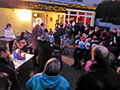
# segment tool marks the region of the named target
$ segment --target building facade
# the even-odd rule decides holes
[[[59,20],[59,22],[65,23],[65,21],[72,21],[80,23],[80,25],[90,24],[88,25],[93,26],[94,26],[95,10],[96,8],[92,6],[87,5],[83,3],[72,1],[69,0],[69,2],[66,0],[63,1],[65,2],[62,2],[59,0],[61,2],[59,2],[55,0],[20,0],[10,0],[8,3],[8,0],[1,0],[0,3],[0,18],[1,16],[0,25],[0,35],[3,35],[3,30],[8,22],[12,24],[12,28],[15,34],[16,35],[20,35],[21,32],[27,30],[31,32],[32,32],[33,27],[37,24],[45,23],[45,26],[48,30],[49,32],[50,28],[54,31],[55,27],[56,20]]]
[[[96,7],[94,7],[90,4],[88,4],[81,2],[77,2],[82,0],[51,0],[51,1],[60,3],[64,3],[67,4],[67,12],[65,16],[65,21],[69,21],[67,22],[71,21],[80,23],[78,24],[82,26],[83,26],[87,24],[87,25],[94,26],[95,13]]]
[[[0,33],[1,37],[3,34],[3,30],[6,26],[7,23],[11,23],[12,24],[12,28],[15,34],[16,35],[20,35],[21,32],[27,30],[31,32],[32,32],[33,27],[37,24],[45,23],[45,26],[49,31],[50,27],[53,31],[55,28],[55,24],[57,19],[59,18],[60,22],[63,22],[64,24],[65,19],[65,15],[67,8],[66,9],[66,4],[62,4],[47,2],[43,2],[37,1],[39,2],[35,1],[37,2],[32,1],[28,0],[30,1],[20,1],[22,0],[15,2],[17,1],[10,2],[6,2],[9,0],[3,0],[1,1],[0,2],[0,18],[1,16],[0,24],[1,22],[0,27]]]

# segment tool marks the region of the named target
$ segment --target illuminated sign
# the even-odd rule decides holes
[[[82,9],[87,10],[96,10],[96,7],[83,5],[71,4],[67,4],[67,7],[70,8]]]
[[[67,10],[67,8],[63,6],[53,5],[48,4],[36,3],[28,3],[27,8],[27,9],[38,10],[52,11],[59,12],[66,12]]]

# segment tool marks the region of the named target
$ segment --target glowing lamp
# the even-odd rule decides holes
[[[18,16],[20,20],[30,20],[31,18],[31,11],[29,10],[19,10],[18,12]]]
[[[33,16],[36,17],[39,15],[36,13],[34,13]]]

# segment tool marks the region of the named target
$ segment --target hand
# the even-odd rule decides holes
[[[120,74],[120,67],[117,68],[117,73]]]

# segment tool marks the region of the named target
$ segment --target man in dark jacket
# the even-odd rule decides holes
[[[112,55],[108,50],[106,47],[98,45],[99,46],[94,47],[92,51],[92,61],[96,64],[92,64],[95,66],[91,69],[93,69],[93,71],[84,75],[81,77],[79,79],[77,83],[77,87],[76,90],[120,90],[120,78],[118,74],[111,68],[110,68],[108,63],[111,58],[111,54]]]
[[[42,72],[44,70],[44,66],[47,61],[52,57],[53,48],[51,46],[49,41],[49,37],[43,35],[39,37],[37,41],[38,49],[38,62],[40,69],[39,67],[39,72]]]
[[[59,32],[58,33],[58,29],[55,29],[54,37],[55,39],[55,44],[60,45],[60,36],[61,36]]]
[[[9,90],[20,90],[20,87],[18,82],[17,75],[15,70],[14,65],[12,61],[10,61],[9,54],[9,47],[7,43],[8,42],[0,41],[0,72],[4,72],[8,74],[9,75],[9,79],[12,83],[11,89]]]

